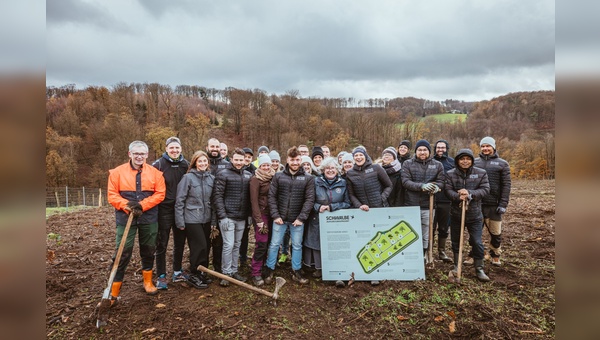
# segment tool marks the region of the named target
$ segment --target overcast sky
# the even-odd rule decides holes
[[[464,100],[481,100],[519,91],[555,90],[555,4],[549,0],[482,1],[440,0],[417,1],[397,0],[382,1],[314,0],[295,1],[265,0],[240,1],[160,0],[56,0],[46,2],[47,86],[60,86],[73,83],[80,89],[90,85],[111,86],[119,82],[156,82],[174,86],[183,84],[222,89],[229,87],[264,90],[269,93],[282,94],[290,90],[298,90],[301,97],[353,97],[357,99],[406,97],[411,96],[433,100],[455,99]]]

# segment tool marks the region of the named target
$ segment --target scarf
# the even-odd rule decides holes
[[[401,163],[397,160],[395,160],[390,163],[391,164],[383,165],[382,166],[388,175],[390,175],[395,174],[395,173],[400,171],[401,167]]]
[[[269,181],[271,180],[275,173],[275,170],[271,168],[269,168],[269,171],[265,172],[265,171],[259,168],[255,170],[255,176],[262,182]]]

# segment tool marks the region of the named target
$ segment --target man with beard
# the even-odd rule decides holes
[[[307,220],[312,209],[315,199],[314,177],[306,174],[301,166],[301,156],[295,146],[287,150],[287,163],[284,170],[275,174],[270,185],[268,201],[270,213],[273,220],[272,238],[269,247],[265,273],[265,283],[271,283],[279,249],[282,243],[286,230],[290,229],[290,233],[292,244],[292,280],[306,285],[309,281],[301,275],[302,246],[304,230],[304,224]]]
[[[220,144],[219,140],[215,138],[208,139],[206,150],[209,157],[209,162],[210,164],[209,169],[216,179],[217,174],[227,168],[230,163],[224,159],[222,157],[220,153]],[[208,245],[207,253],[210,253],[210,249],[213,248],[213,257],[212,261],[214,270],[218,272],[222,272],[222,253],[223,241],[222,236],[217,227],[211,230],[211,240],[207,240],[207,247]]]
[[[438,255],[439,259],[445,262],[453,262],[445,253],[446,243],[448,237],[450,218],[450,200],[446,197],[445,193],[441,191],[435,194],[435,202],[436,206],[435,210],[433,226],[433,235],[430,236],[433,238],[437,228],[438,234]],[[454,168],[454,159],[448,156],[449,144],[446,140],[440,138],[434,145],[435,152],[434,159],[442,163],[445,173]]]

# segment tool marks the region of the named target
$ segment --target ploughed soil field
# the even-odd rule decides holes
[[[46,338],[66,339],[117,338],[138,339],[205,339],[218,338],[235,339],[402,338],[555,338],[555,181],[514,181],[510,204],[503,223],[503,254],[501,267],[492,266],[486,259],[485,270],[491,279],[487,284],[477,281],[472,264],[463,266],[463,276],[460,284],[450,283],[447,275],[453,265],[436,260],[434,269],[426,269],[426,280],[412,282],[384,281],[378,286],[372,287],[369,282],[357,282],[344,288],[336,288],[333,283],[311,278],[309,284],[302,286],[290,279],[290,262],[280,265],[275,274],[288,280],[281,290],[276,305],[270,298],[239,286],[220,287],[216,278],[208,289],[199,290],[184,283],[169,283],[169,288],[154,296],[146,295],[142,287],[141,267],[137,242],[132,259],[126,273],[119,304],[111,308],[108,325],[97,330],[95,308],[107,283],[115,241],[114,210],[110,207],[94,208],[49,216],[46,222],[47,242],[46,275]],[[484,230],[484,243],[488,249],[489,233]],[[245,266],[240,274],[250,277],[249,269]],[[264,285],[264,290],[273,291],[275,285]],[[249,254],[253,248],[252,231]]]

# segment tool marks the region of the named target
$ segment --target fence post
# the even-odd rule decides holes
[[[61,207],[60,206],[60,204],[59,197],[57,191],[55,191],[55,195],[57,208]]]
[[[103,189],[99,188],[98,205],[100,208],[102,205],[102,190]]]
[[[85,187],[82,187],[83,201],[83,206],[86,206],[85,193]]]
[[[66,209],[68,212],[69,204],[68,188],[68,186],[65,187],[66,195]]]

